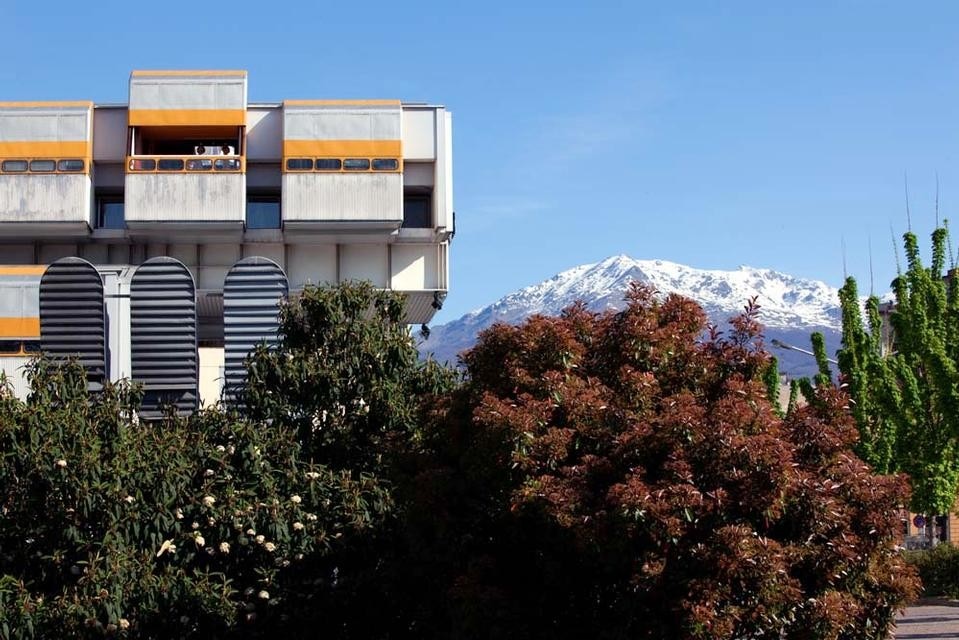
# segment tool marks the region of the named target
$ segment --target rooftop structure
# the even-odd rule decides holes
[[[286,100],[281,103],[249,104],[246,71],[134,71],[129,80],[129,105],[97,105],[91,102],[0,102],[0,264],[0,306],[9,306],[0,322],[0,350],[24,357],[40,339],[38,283],[47,266],[67,258],[81,258],[98,269],[109,296],[127,296],[137,268],[155,258],[168,258],[183,266],[193,282],[199,366],[204,398],[211,401],[223,376],[224,320],[224,281],[238,263],[274,264],[293,294],[305,285],[367,280],[379,287],[404,292],[408,295],[407,321],[412,324],[428,323],[447,293],[449,243],[453,233],[451,153],[451,116],[444,107],[391,100]],[[116,354],[130,337],[109,336],[108,378],[128,377],[137,364]],[[108,332],[130,324],[127,320],[107,317]]]

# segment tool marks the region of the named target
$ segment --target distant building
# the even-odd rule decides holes
[[[218,398],[232,335],[245,326],[242,345],[270,336],[269,317],[279,290],[296,292],[307,283],[330,284],[356,279],[408,294],[407,323],[427,323],[442,304],[448,288],[449,243],[453,233],[451,115],[444,107],[396,100],[289,100],[279,103],[248,104],[246,71],[134,71],[130,77],[128,105],[101,105],[90,102],[0,102],[0,264],[0,337],[3,367],[20,394],[24,387],[18,367],[40,346],[42,322],[44,349],[67,354],[78,340],[88,340],[91,379],[137,378],[190,409],[200,394],[207,403]],[[104,312],[85,329],[78,299],[100,295]],[[164,351],[165,331],[174,332],[180,350]],[[230,273],[235,284],[235,304],[223,304]],[[263,277],[269,291],[260,296],[251,279]],[[83,280],[87,261],[98,275]],[[38,293],[42,276],[48,294]]]

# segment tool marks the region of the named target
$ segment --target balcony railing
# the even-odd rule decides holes
[[[83,159],[17,158],[19,159],[5,159],[0,162],[0,174],[43,174],[66,173],[73,174],[85,172],[86,164]]]
[[[129,157],[127,161],[127,173],[207,173],[211,172],[224,173],[241,173],[245,171],[245,158],[240,156],[230,157],[219,156],[207,157],[195,156],[137,156]]]

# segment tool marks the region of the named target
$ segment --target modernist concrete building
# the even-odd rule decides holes
[[[237,263],[265,265],[294,293],[308,283],[327,284],[359,279],[408,294],[407,322],[428,323],[447,292],[449,243],[453,234],[451,116],[442,106],[387,100],[289,100],[273,103],[248,103],[245,71],[133,71],[129,81],[129,104],[113,105],[84,102],[0,102],[0,265],[0,320],[0,350],[6,354],[4,368],[22,394],[17,368],[39,345],[41,328],[39,284],[49,265],[93,265],[105,288],[104,379],[137,378],[137,356],[131,353],[131,295],[133,303],[133,339],[136,343],[136,273],[148,282],[146,265],[183,269],[191,278],[201,397],[207,402],[218,398],[230,321],[224,322],[224,283]]]

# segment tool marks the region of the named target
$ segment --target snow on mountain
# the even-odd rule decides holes
[[[729,318],[741,312],[748,300],[755,296],[760,306],[760,320],[765,325],[767,341],[776,338],[786,343],[807,349],[812,331],[823,331],[830,354],[838,348],[840,336],[840,313],[837,290],[821,282],[797,278],[771,270],[743,266],[734,271],[703,270],[663,260],[637,260],[620,254],[594,264],[581,265],[560,273],[546,281],[520,290],[447,324],[432,327],[430,337],[419,345],[422,354],[432,353],[437,360],[455,362],[457,354],[473,345],[478,332],[496,322],[518,323],[532,314],[554,315],[577,300],[583,300],[592,311],[623,308],[623,296],[631,280],[647,282],[663,293],[675,293],[695,299],[704,309],[713,323],[725,328]],[[798,352],[775,350],[785,372],[793,377],[815,374],[815,364],[810,357]]]

